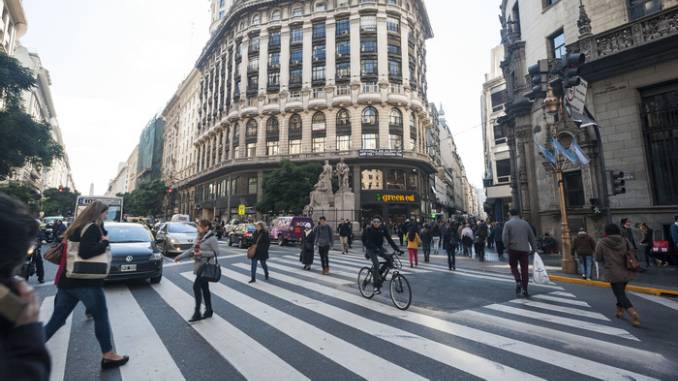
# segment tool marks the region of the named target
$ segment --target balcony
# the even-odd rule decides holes
[[[242,108],[240,112],[241,117],[244,117],[256,115],[258,112],[258,102],[257,98],[249,98],[245,104]]]
[[[324,90],[316,88],[314,88],[311,94],[311,97],[309,101],[308,107],[312,109],[323,109],[327,107],[327,103],[326,94]]]
[[[287,100],[285,107],[285,111],[289,112],[302,111],[303,109],[303,105],[301,92],[295,91],[291,92]]]
[[[421,100],[418,96],[417,93],[412,93],[412,96],[410,102],[410,106],[413,110],[418,112],[423,110],[423,105]]]
[[[377,84],[371,84],[363,83],[362,85],[361,92],[358,96],[358,103],[365,104],[372,104],[381,102],[381,95],[379,87]]]
[[[405,106],[409,104],[409,98],[406,93],[402,85],[396,84],[391,84],[389,88],[388,99],[388,103],[398,106]]]
[[[238,120],[240,116],[240,108],[236,105],[238,104],[234,104],[229,113],[227,117],[228,120],[232,122]]]
[[[350,86],[338,86],[335,91],[335,94],[332,100],[333,107],[344,107],[349,105],[352,103],[351,88]]]
[[[269,115],[276,114],[280,112],[280,104],[278,99],[269,99],[268,103],[267,103],[263,106],[262,113],[265,114]]]

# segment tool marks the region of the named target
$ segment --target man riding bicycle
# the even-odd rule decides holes
[[[382,221],[380,217],[374,217],[371,222],[371,225],[367,227],[363,233],[362,238],[363,245],[366,251],[365,256],[373,262],[372,270],[375,293],[380,293],[380,289],[383,282],[380,275],[387,266],[392,266],[392,255],[386,254],[383,246],[385,237],[396,253],[401,251],[392,239],[390,234],[385,226],[383,226]],[[379,266],[379,257],[385,258],[386,262],[380,270]]]

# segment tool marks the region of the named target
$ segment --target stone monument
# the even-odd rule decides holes
[[[328,222],[335,228],[335,222],[347,219],[350,221],[355,221],[355,195],[351,190],[349,178],[350,174],[350,168],[342,158],[334,170],[327,160],[326,160],[318,180],[310,194],[310,203],[304,207],[304,215],[311,217],[316,221],[321,216],[325,216]],[[336,175],[338,179],[339,188],[336,194],[332,191],[332,178]]]
[[[344,220],[355,221],[355,194],[353,193],[349,183],[350,169],[348,165],[344,161],[342,157],[340,161],[341,162],[337,163],[335,172],[338,179],[339,188],[337,192],[334,196],[334,206],[336,210],[336,216],[337,220]]]

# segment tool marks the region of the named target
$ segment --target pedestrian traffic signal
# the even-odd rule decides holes
[[[527,95],[530,99],[534,99],[538,98],[542,96],[546,93],[547,89],[548,73],[549,72],[547,60],[540,60],[537,64],[533,65],[528,68],[528,73],[530,78],[531,84],[531,93]]]
[[[613,170],[612,175],[612,185],[613,195],[623,194],[626,193],[625,182],[625,178],[624,180],[625,175],[623,171],[615,172]]]
[[[586,58],[584,54],[580,53],[570,53],[566,55],[564,62],[564,67],[562,73],[563,87],[566,88],[574,87],[579,85],[581,81],[580,74],[580,68],[585,62]]]

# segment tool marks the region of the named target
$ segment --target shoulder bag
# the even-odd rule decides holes
[[[256,253],[259,240],[261,236],[261,232],[257,239],[258,240],[247,249],[247,258],[249,259],[253,259],[256,257]]]
[[[107,277],[110,270],[112,257],[111,254],[110,246],[106,248],[105,252],[92,258],[84,259],[79,255],[80,243],[69,240],[67,246],[66,275],[68,278],[79,279],[103,279]],[[89,223],[82,229],[81,236],[84,236],[85,233],[94,223]],[[102,235],[101,227],[97,226],[100,230]]]
[[[635,272],[639,271],[641,266],[640,265],[639,261],[636,259],[635,255],[631,250],[628,240],[627,239],[626,244],[627,249],[625,253],[626,266],[627,270],[632,271],[630,272]]]
[[[219,282],[221,275],[221,269],[218,263],[218,254],[215,250],[214,256],[215,262],[214,264],[209,263],[209,259],[204,263],[200,266],[197,272],[197,277],[203,278],[209,282]]]
[[[64,239],[56,245],[48,249],[43,256],[44,259],[51,263],[59,265],[61,261],[61,257],[65,251],[66,245],[66,240]]]

